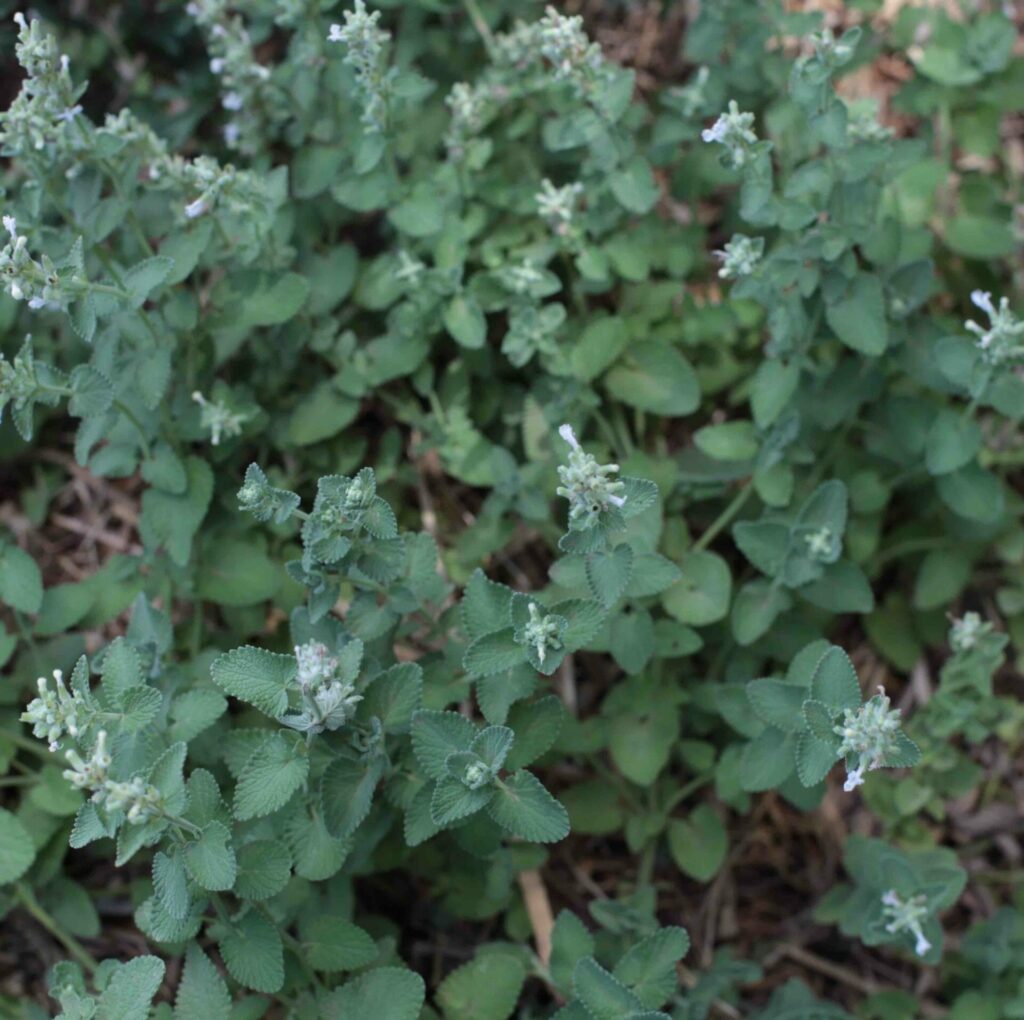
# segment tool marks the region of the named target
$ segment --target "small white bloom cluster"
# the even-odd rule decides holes
[[[321,642],[311,641],[294,649],[297,663],[296,685],[302,700],[302,713],[283,716],[280,722],[311,737],[326,730],[336,731],[350,721],[362,696],[356,693],[354,683],[337,678],[339,662]]]
[[[715,254],[722,263],[718,276],[724,279],[735,279],[752,274],[763,255],[765,241],[762,237],[753,238],[740,234],[735,234],[722,250],[716,250]]]
[[[559,622],[554,616],[542,614],[539,606],[531,601],[528,608],[529,612],[529,619],[524,628],[523,634],[526,642],[534,648],[541,663],[545,661],[548,649],[557,649],[561,647],[561,642],[558,635]]]
[[[491,781],[494,775],[493,771],[485,764],[481,761],[469,763],[466,767],[462,779],[463,784],[470,789],[478,789]]]
[[[511,265],[504,268],[503,273],[503,281],[513,293],[521,295],[528,294],[535,286],[543,281],[544,276],[530,258],[524,258],[520,265]]]
[[[270,70],[256,61],[250,37],[240,17],[230,15],[227,0],[190,0],[186,7],[187,12],[203,30],[211,56],[210,69],[222,82],[222,106],[234,116],[222,128],[227,146],[249,153],[257,151],[263,123],[258,113],[270,74]]]
[[[421,278],[427,271],[426,264],[402,248],[397,255],[399,265],[394,271],[394,278],[415,287],[419,283]]]
[[[828,560],[833,556],[836,546],[836,537],[830,528],[824,527],[809,533],[804,536],[810,558],[820,561]]]
[[[539,214],[546,220],[554,233],[561,237],[567,237],[572,231],[574,217],[578,200],[584,189],[582,183],[576,182],[556,188],[550,179],[544,178],[541,183],[541,189],[535,196]]]
[[[723,145],[727,151],[728,160],[733,168],[741,168],[749,161],[751,148],[758,142],[757,134],[752,130],[754,122],[754,114],[740,111],[736,100],[730,100],[727,111],[721,114],[711,128],[702,131],[702,140],[706,143],[717,143]]]
[[[0,352],[0,413],[10,402],[16,411],[22,408],[38,394],[39,387],[31,345],[31,337],[27,337],[25,344],[9,363]]]
[[[362,122],[369,132],[381,132],[387,123],[388,100],[391,78],[386,67],[389,33],[379,27],[380,11],[368,12],[363,0],[355,0],[354,10],[343,13],[344,23],[331,25],[327,41],[341,43],[346,47],[345,63],[352,68],[363,106]]]
[[[54,689],[50,690],[47,678],[39,678],[37,686],[38,696],[30,702],[21,716],[21,720],[33,726],[33,736],[46,740],[51,751],[59,750],[61,738],[66,734],[73,738],[77,737],[92,711],[79,691],[69,691],[65,684],[62,671],[55,668],[53,675]]]
[[[592,90],[605,68],[603,55],[598,44],[591,42],[582,28],[582,16],[562,16],[554,7],[549,5],[537,28],[541,54],[550,62],[556,80],[570,82],[578,95],[585,96]]]
[[[4,215],[1,222],[8,235],[8,240],[0,251],[0,276],[10,296],[16,300],[26,300],[31,309],[64,308],[68,299],[63,282],[52,261],[44,254],[40,260],[35,260],[27,250],[27,238],[17,233],[17,223],[14,216]]]
[[[13,15],[19,31],[16,53],[19,62],[27,74],[19,93],[7,111],[0,115],[0,141],[7,155],[20,154],[44,149],[48,144],[66,142],[68,127],[83,110],[76,100],[78,95],[70,77],[68,56],[59,53],[55,39],[43,30],[40,21],[29,22],[20,12]]]
[[[232,438],[241,434],[243,425],[250,415],[235,411],[222,402],[205,398],[202,393],[197,391],[192,394],[192,398],[200,407],[200,426],[211,431],[211,445],[218,446],[223,438]]]
[[[954,652],[960,653],[972,650],[984,636],[992,632],[993,624],[988,621],[983,621],[979,614],[975,612],[968,612],[961,618],[954,621],[950,633],[950,643]]]
[[[445,138],[445,142],[449,158],[457,162],[464,155],[467,142],[480,131],[484,123],[491,92],[490,87],[485,84],[472,85],[462,82],[454,84],[444,102],[451,112],[451,120]]]
[[[1024,360],[1024,345],[1019,341],[1024,334],[1024,320],[1018,320],[1009,307],[1009,300],[1005,297],[1001,298],[998,308],[993,303],[991,293],[976,290],[971,293],[971,299],[975,306],[985,312],[989,319],[989,327],[985,328],[973,320],[966,320],[965,328],[977,337],[977,347],[981,351],[983,360],[990,365],[997,366],[1018,360]]]
[[[673,108],[677,109],[684,117],[689,118],[695,117],[703,108],[707,99],[705,90],[710,76],[710,72],[708,66],[701,66],[690,82],[683,86],[674,87],[668,91],[667,98],[671,99]]]
[[[106,744],[107,736],[106,731],[100,730],[89,758],[85,759],[75,750],[66,751],[66,757],[70,767],[62,774],[76,789],[91,792],[91,800],[111,811],[124,811],[130,824],[140,824],[164,814],[164,806],[162,796],[156,787],[137,776],[126,782],[115,781],[108,777],[112,759]]]
[[[611,507],[620,508],[625,504],[625,498],[621,494],[625,487],[623,483],[612,478],[620,469],[616,464],[600,465],[594,456],[583,451],[570,425],[566,424],[560,427],[559,434],[571,447],[568,463],[557,468],[562,485],[555,491],[570,502],[569,521],[585,520],[587,524],[592,524],[599,513],[606,511]]]
[[[837,39],[831,28],[825,26],[820,33],[812,33],[809,38],[815,56],[821,63],[830,68],[838,67],[848,62],[854,52],[854,46],[842,38]]]
[[[856,756],[858,760],[857,766],[849,771],[843,789],[849,793],[864,783],[864,772],[884,766],[885,759],[895,752],[898,746],[897,735],[900,729],[900,709],[890,709],[890,699],[886,696],[883,687],[878,687],[879,693],[857,709],[846,709],[842,723],[834,727],[834,732],[843,739],[838,751],[841,756]]]
[[[883,915],[888,922],[885,927],[886,931],[893,934],[897,934],[908,931],[915,937],[915,951],[919,957],[926,955],[933,945],[924,935],[922,925],[928,915],[927,898],[921,894],[904,901],[893,889],[882,895]]]

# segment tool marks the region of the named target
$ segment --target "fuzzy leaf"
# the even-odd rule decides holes
[[[550,794],[533,774],[524,770],[520,770],[504,780],[487,806],[487,811],[491,818],[510,833],[531,842],[545,843],[561,841],[569,832],[568,816],[564,807]]]
[[[233,809],[234,817],[239,821],[266,816],[281,808],[305,782],[309,769],[309,758],[300,752],[294,740],[275,734],[259,745],[243,769],[235,790]]]

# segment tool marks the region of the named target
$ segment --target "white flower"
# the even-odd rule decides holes
[[[327,39],[331,42],[344,42],[345,39],[343,25],[334,22],[330,27]]]
[[[57,115],[57,119],[64,122],[69,123],[77,116],[81,113],[83,109],[81,105],[76,105],[66,109]]]
[[[569,444],[573,450],[579,450],[580,446],[573,429],[570,424],[564,424],[560,426],[558,431],[561,438]]]
[[[974,305],[985,312],[991,317],[996,316],[997,312],[992,300],[990,292],[986,292],[979,290],[974,290],[971,294],[971,300]]]
[[[15,217],[11,215],[4,215],[2,218],[3,229],[7,230],[12,239],[17,238],[16,227],[17,226]]]
[[[186,216],[191,219],[197,218],[207,211],[207,205],[204,197],[200,197],[187,205],[185,211]]]
[[[216,57],[210,60],[210,69],[212,73],[219,75],[223,73],[226,65],[224,58]]]
[[[859,767],[849,771],[843,787],[844,792],[851,792],[864,783],[863,775],[864,771],[863,767]]]
[[[222,103],[223,107],[230,111],[237,111],[243,108],[243,98],[239,93],[232,91],[227,93],[223,96]]]

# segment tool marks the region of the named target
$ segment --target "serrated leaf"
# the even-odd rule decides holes
[[[599,551],[586,556],[586,574],[592,592],[597,600],[607,607],[612,606],[625,591],[629,583],[633,568],[633,550],[628,544],[620,544],[610,551]]]
[[[525,767],[536,760],[553,746],[562,728],[565,717],[565,708],[555,695],[549,695],[530,703],[521,703],[513,706],[509,714],[508,722],[515,735],[515,742],[505,763],[506,768],[512,771]]]
[[[501,630],[481,636],[472,642],[466,650],[463,659],[463,668],[473,677],[483,677],[506,671],[522,663],[526,658],[526,650],[514,641],[514,631],[510,626]]]
[[[839,738],[835,737],[831,739],[822,739],[808,731],[799,735],[795,752],[797,773],[801,783],[806,787],[815,786],[823,780],[838,759]]]
[[[563,909],[556,918],[551,934],[551,954],[549,966],[552,978],[561,991],[565,994],[569,993],[574,969],[579,960],[593,954],[595,945],[594,938],[577,916],[567,909]]]
[[[259,746],[242,771],[234,794],[233,813],[236,820],[245,820],[270,814],[282,807],[305,782],[309,769],[309,758],[299,752],[296,741],[275,735]]]
[[[836,712],[849,708],[858,708],[861,703],[861,691],[855,668],[846,653],[837,646],[831,646],[824,654],[816,666],[812,681],[811,695],[813,699],[821,702],[828,708]]]
[[[525,968],[519,956],[509,952],[494,951],[478,954],[475,959],[461,966],[448,975],[438,988],[437,998],[444,1011],[445,1020],[507,1020],[515,1010],[526,975]]]
[[[787,732],[796,732],[803,729],[804,721],[802,711],[807,692],[805,687],[788,683],[770,678],[755,680],[747,684],[746,691],[747,697],[757,716],[766,724]]]
[[[296,661],[294,656],[276,654],[257,647],[245,646],[233,650],[217,658],[211,666],[211,676],[214,682],[228,694],[247,702],[273,718],[279,718],[288,708],[288,686],[296,674]]]
[[[172,917],[178,920],[183,920],[188,916],[191,906],[191,897],[188,890],[188,878],[183,861],[178,853],[167,854],[159,852],[153,856],[152,875],[155,894],[165,911]]]
[[[488,815],[499,825],[514,835],[531,842],[545,843],[556,842],[564,838],[569,832],[568,815],[563,806],[550,794],[533,774],[525,770],[520,770],[501,781],[486,808]]]
[[[323,1020],[352,1020],[365,1017],[375,1020],[418,1020],[425,998],[425,987],[419,975],[403,968],[382,966],[349,981],[341,988],[336,989],[322,1002],[321,1013]]]
[[[237,872],[237,864],[231,840],[231,832],[219,821],[211,821],[203,829],[201,835],[187,844],[184,851],[185,863],[192,877],[201,888],[211,891],[224,891],[232,888]]]
[[[368,719],[378,717],[387,733],[405,732],[409,729],[413,715],[419,709],[422,696],[422,669],[417,663],[399,663],[375,677],[365,691],[363,701],[359,707],[359,717]]]
[[[493,784],[474,789],[467,787],[460,778],[450,775],[438,781],[432,793],[430,805],[430,816],[434,825],[442,828],[471,815],[482,809],[494,797],[495,791]]]
[[[690,938],[682,927],[666,927],[638,942],[629,949],[614,968],[613,976],[628,986],[646,1008],[653,1009],[667,1002],[678,990],[678,978],[675,965],[686,956],[690,946]]]
[[[335,972],[361,968],[372,962],[378,955],[378,948],[368,933],[356,925],[340,917],[322,914],[315,917],[301,927],[301,941],[308,962],[316,971]]]
[[[226,984],[215,966],[198,945],[194,943],[188,946],[182,977],[175,996],[174,1020],[229,1020],[231,1009],[231,997]]]
[[[36,853],[34,843],[30,834],[21,821],[9,811],[0,808],[0,885],[14,882],[24,874],[34,861]]]
[[[231,976],[245,987],[257,992],[274,993],[282,987],[284,979],[283,947],[280,936],[273,922],[255,910],[250,910],[246,915],[222,929],[217,938],[220,953]]]
[[[165,256],[153,256],[128,269],[123,275],[123,283],[128,292],[131,305],[136,308],[141,307],[151,292],[167,279],[175,265],[173,259]]]
[[[13,609],[20,612],[33,614],[39,611],[42,605],[43,591],[41,574],[38,566],[29,554],[14,544],[6,544],[0,551],[0,599]]]
[[[468,750],[478,731],[472,722],[458,713],[421,710],[414,715],[411,728],[413,749],[421,768],[428,778],[437,780],[447,776],[445,765],[449,753]]]
[[[165,965],[161,959],[153,956],[140,956],[120,966],[115,970],[99,998],[97,1016],[107,1020],[145,1020],[149,1016],[150,1006],[163,980]]]
[[[234,884],[234,893],[239,898],[252,901],[260,901],[274,896],[286,886],[291,874],[292,859],[287,847],[280,841],[265,839],[245,844],[237,851],[237,874]]]
[[[324,822],[329,833],[337,838],[343,838],[355,831],[369,813],[374,792],[384,770],[384,758],[376,757],[362,761],[354,761],[344,758],[338,758],[330,764],[321,779],[320,796]]]
[[[579,961],[574,969],[573,980],[574,994],[595,1020],[621,1020],[624,1015],[642,1010],[643,1005],[637,996],[619,980],[606,970],[590,956]]]

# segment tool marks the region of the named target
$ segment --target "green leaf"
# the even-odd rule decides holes
[[[771,789],[780,786],[793,771],[795,739],[793,735],[769,726],[743,748],[740,766],[740,779],[743,789],[751,792]]]
[[[191,876],[201,888],[211,891],[225,891],[232,888],[238,870],[230,832],[223,824],[217,821],[211,821],[204,827],[200,836],[186,845],[184,853],[185,863]]]
[[[547,843],[560,841],[569,833],[568,816],[563,806],[549,793],[535,776],[524,770],[520,770],[500,782],[493,798],[487,806],[487,812],[496,823],[514,835],[531,842]]]
[[[627,544],[621,544],[609,551],[602,550],[589,554],[586,558],[586,575],[592,592],[597,600],[607,607],[613,606],[625,591],[632,575],[634,557],[632,548]]]
[[[679,714],[669,705],[661,711],[650,711],[643,714],[621,711],[611,720],[609,730],[609,750],[616,766],[623,775],[640,786],[650,786],[668,763],[672,750],[679,736]]]
[[[495,789],[493,785],[486,785],[476,789],[471,789],[464,784],[461,779],[449,774],[437,782],[431,798],[430,809],[431,820],[437,827],[445,827],[457,821],[470,816],[482,809],[494,797]],[[469,752],[454,752],[455,756]]]
[[[257,901],[268,899],[282,890],[290,878],[292,861],[290,853],[284,843],[275,840],[263,839],[244,844],[237,852],[237,874],[234,885],[235,895],[242,899]]]
[[[120,966],[114,971],[99,998],[96,1016],[106,1020],[148,1020],[151,1003],[162,983],[165,971],[165,963],[155,956],[139,956]]]
[[[824,654],[816,666],[812,680],[811,697],[833,711],[838,712],[848,708],[858,708],[862,701],[859,681],[854,666],[846,653],[837,646],[831,646]]]
[[[754,376],[750,400],[754,420],[759,428],[765,429],[774,423],[790,403],[799,383],[800,377],[800,366],[795,361],[787,365],[778,360],[766,359],[759,364]]]
[[[1013,234],[1005,219],[964,213],[953,218],[948,224],[945,237],[946,243],[954,252],[969,258],[987,261],[1007,256],[1012,252],[1015,243]]]
[[[254,605],[272,598],[281,586],[284,576],[278,564],[250,541],[236,540],[221,540],[206,548],[199,564],[197,591],[200,597],[221,605],[238,607]]]
[[[98,370],[89,365],[78,365],[72,371],[70,377],[70,387],[74,391],[69,401],[68,408],[69,413],[77,417],[101,414],[110,407],[114,399],[114,389],[110,379]]]
[[[668,832],[669,848],[676,865],[686,874],[699,881],[707,882],[716,874],[724,861],[728,846],[728,835],[718,815],[707,805],[700,805],[689,814],[686,819],[672,819],[669,823]],[[666,1000],[661,999],[656,1002],[644,1004],[655,1006],[660,1005]]]
[[[508,717],[508,723],[515,734],[515,742],[505,762],[505,767],[513,771],[523,768],[536,760],[553,746],[561,730],[566,713],[561,701],[556,695],[548,695],[530,703],[522,702],[513,706]]]
[[[316,971],[334,972],[358,969],[372,963],[378,954],[377,946],[368,933],[356,925],[342,918],[328,914],[319,914],[301,926],[300,932],[302,945],[308,962]]]
[[[338,758],[329,765],[320,781],[320,793],[324,822],[329,833],[336,838],[343,838],[351,834],[362,823],[370,809],[374,792],[384,770],[384,760],[378,756],[364,761],[355,761],[345,758]]]
[[[942,475],[937,480],[936,484],[940,497],[953,512],[967,520],[985,524],[993,524],[1003,516],[1005,503],[1004,490],[998,477],[973,463],[951,473]]]
[[[798,594],[812,604],[833,613],[871,613],[875,607],[874,595],[867,577],[858,565],[847,559],[841,559],[826,566],[820,578],[797,588]]]
[[[936,417],[929,431],[926,449],[926,466],[931,475],[943,475],[962,468],[973,460],[982,444],[981,430],[976,422],[951,409],[942,409]]]
[[[582,958],[593,955],[595,947],[594,938],[577,916],[567,909],[562,909],[556,918],[551,934],[551,953],[549,966],[552,979],[563,993],[569,993],[574,967]]]
[[[457,713],[426,710],[420,710],[413,717],[411,730],[413,749],[420,766],[427,777],[436,780],[444,778],[447,774],[445,763],[451,753],[457,751],[468,751],[478,730],[469,719]]]
[[[487,322],[482,310],[474,298],[460,294],[452,298],[445,308],[443,317],[445,327],[449,333],[462,347],[470,349],[479,349],[485,344],[487,332]]]
[[[791,607],[792,599],[784,588],[774,586],[766,581],[752,581],[743,586],[738,593],[734,602],[730,621],[733,635],[740,645],[750,645],[767,632],[780,614]]]
[[[746,421],[735,421],[704,426],[694,434],[694,443],[701,452],[714,459],[725,461],[745,461],[754,458],[757,454],[759,447],[757,432],[752,422]]]
[[[196,943],[191,943],[187,948],[183,973],[176,994],[173,1020],[229,1020],[231,1012],[231,997],[226,984],[216,967]]]
[[[7,544],[0,551],[0,599],[13,609],[20,612],[34,614],[40,610],[43,598],[42,580],[40,570],[31,556],[14,544]]]
[[[280,936],[274,923],[256,910],[251,910],[241,918],[224,926],[217,937],[220,953],[231,976],[243,986],[257,992],[274,993],[282,987],[284,980],[283,948]]]
[[[232,815],[239,821],[266,816],[281,808],[305,782],[309,771],[309,758],[299,750],[294,739],[274,734],[258,745],[241,772],[235,791]]]
[[[211,666],[211,676],[214,682],[227,693],[254,706],[267,715],[278,719],[288,708],[288,687],[296,672],[296,661],[294,656],[277,654],[250,645],[233,650],[217,658]]]
[[[806,687],[769,678],[755,680],[747,684],[746,691],[747,697],[756,714],[766,725],[775,727],[785,732],[797,732],[805,728],[802,710],[807,694]]]
[[[691,364],[673,346],[653,341],[640,341],[629,346],[621,359],[605,376],[605,386],[611,396],[635,408],[665,416],[680,416],[692,413],[699,404],[701,390]]]
[[[576,997],[594,1020],[621,1020],[630,1013],[642,1011],[643,1005],[639,998],[618,979],[602,967],[591,956],[577,962],[573,976],[573,989]]]
[[[834,735],[826,739],[820,738],[811,732],[805,732],[799,736],[796,749],[796,764],[798,777],[803,786],[808,787],[815,786],[823,780],[839,757],[838,750],[840,743],[839,738]]]
[[[425,990],[422,978],[410,971],[400,967],[380,967],[361,975],[335,990],[323,1001],[320,1014],[323,1020],[351,1020],[365,1017],[374,1020],[418,1020],[425,998]]]
[[[21,821],[7,810],[0,808],[0,885],[16,881],[28,870],[35,858],[35,846],[30,834]]]
[[[407,732],[414,714],[420,706],[423,684],[421,667],[415,663],[399,663],[375,677],[366,690],[363,701],[358,708],[361,718],[379,718],[386,732],[391,733]]]
[[[510,623],[510,610],[513,592],[505,586],[489,580],[479,567],[471,576],[465,588],[460,606],[460,618],[467,636],[472,640],[489,633],[508,627]]]
[[[686,955],[690,946],[689,936],[682,927],[665,927],[634,944],[614,967],[613,976],[628,986],[647,1008],[653,1009],[667,1002],[677,993],[679,982],[675,967]],[[703,805],[698,811],[709,810]]]
[[[921,610],[939,609],[952,603],[970,583],[974,565],[974,557],[958,549],[943,549],[929,552],[922,561],[915,582],[912,602],[915,608]]]
[[[471,676],[478,677],[493,675],[515,667],[525,661],[526,653],[525,648],[514,641],[514,630],[510,627],[490,634],[486,634],[472,642],[466,650],[463,660],[463,667]]]
[[[130,304],[135,308],[140,308],[145,302],[148,296],[169,277],[174,267],[174,260],[165,256],[154,256],[138,263],[123,274],[124,287],[128,291]]]
[[[877,277],[859,272],[841,300],[826,305],[826,321],[835,334],[843,343],[862,354],[872,357],[880,355],[888,346],[888,334],[885,310],[885,300],[881,282]]]
[[[237,327],[264,326],[275,326],[285,323],[296,315],[306,302],[310,291],[310,284],[304,276],[291,272],[277,278],[266,286],[256,286],[237,305],[237,318],[232,320],[232,325]]]
[[[184,461],[188,482],[184,492],[170,493],[154,488],[147,489],[142,495],[142,514],[140,520],[140,532],[147,551],[154,552],[163,547],[174,564],[183,567],[189,562],[193,538],[207,512],[213,489],[213,474],[208,464],[197,457],[189,457]]]
[[[613,172],[608,179],[610,189],[617,200],[627,211],[640,215],[649,212],[657,202],[659,195],[659,190],[649,162],[641,156],[635,156],[621,168]]]
[[[572,367],[577,377],[587,383],[597,377],[615,361],[626,347],[629,341],[629,331],[625,320],[616,316],[606,316],[595,320],[588,325],[581,335],[570,355]]]
[[[437,1000],[444,1012],[445,1020],[508,1020],[515,1010],[526,975],[524,964],[518,955],[507,951],[494,950],[478,953],[476,958],[458,968],[448,975],[437,989]]]
[[[188,888],[188,876],[181,855],[175,852],[169,856],[162,852],[157,852],[153,858],[152,874],[155,893],[164,910],[174,919],[183,920],[188,917],[191,906],[191,898]]]
[[[667,612],[680,622],[694,626],[705,626],[723,619],[728,613],[731,596],[732,580],[728,565],[721,557],[714,553],[703,551],[687,553],[680,562],[683,578],[662,596],[662,602]]]

